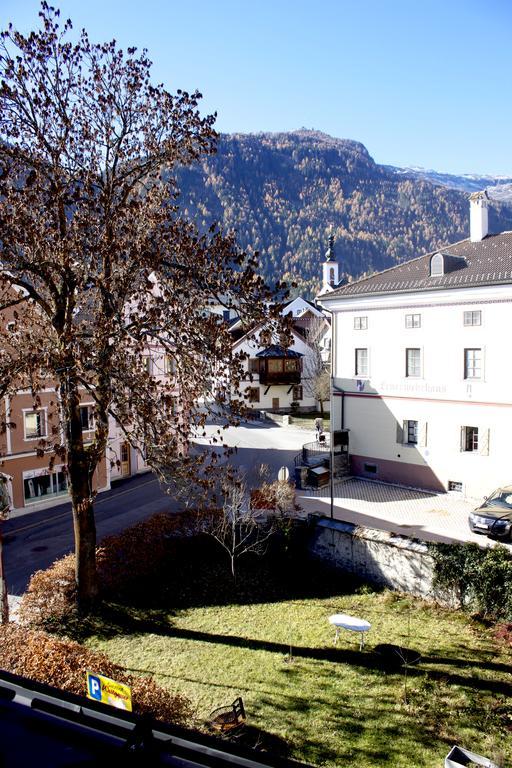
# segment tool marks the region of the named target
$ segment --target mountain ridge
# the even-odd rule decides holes
[[[301,129],[292,132],[240,134],[221,134],[216,155],[204,158],[192,168],[179,169],[180,205],[185,214],[192,217],[203,231],[216,219],[227,229],[235,229],[241,248],[260,251],[261,272],[269,280],[294,280],[302,292],[311,295],[317,290],[329,231],[334,235],[336,252],[343,273],[353,278],[392,266],[405,260],[467,237],[469,228],[469,207],[466,190],[453,188],[454,180],[427,178],[427,172],[378,165],[361,142],[333,137],[320,131]],[[492,200],[490,211],[490,231],[512,230],[512,209],[499,200]]]

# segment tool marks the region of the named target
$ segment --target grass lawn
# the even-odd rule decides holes
[[[347,591],[336,587],[313,594],[290,596],[290,589],[257,602],[242,596],[230,603],[229,587],[223,600],[221,586],[207,604],[194,599],[194,584],[181,591],[173,577],[152,608],[111,604],[112,617],[85,640],[89,646],[106,652],[113,660],[135,673],[151,674],[159,684],[187,695],[195,706],[198,726],[202,725],[212,710],[243,696],[249,725],[263,734],[273,734],[276,744],[287,742],[290,757],[323,766],[354,765],[360,767],[440,766],[454,742],[491,757],[501,754],[512,761],[511,648],[496,641],[491,630],[458,612],[450,612],[388,592],[372,592],[364,588]],[[367,619],[372,624],[365,649],[360,653],[357,634],[342,631],[338,645],[333,646],[334,630],[326,621],[330,613],[344,612]],[[381,644],[392,644],[422,659],[406,670],[378,650]],[[268,578],[256,566],[255,581]],[[198,576],[204,589],[208,575]]]
[[[320,416],[322,419],[324,432],[329,432],[330,426],[330,416],[327,410],[322,418],[319,412],[307,413],[302,413],[298,415],[292,415],[292,422],[294,426],[306,429],[315,430],[314,420]]]

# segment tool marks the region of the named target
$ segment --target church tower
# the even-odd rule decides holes
[[[330,292],[339,284],[339,266],[336,260],[334,250],[334,235],[331,233],[328,240],[328,249],[325,255],[325,259],[322,265],[322,284],[319,296],[320,295]]]

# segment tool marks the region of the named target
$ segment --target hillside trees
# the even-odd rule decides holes
[[[71,39],[71,22],[60,23],[59,12],[42,3],[41,29],[25,37],[10,27],[0,37],[0,256],[3,268],[0,277],[0,371],[1,395],[24,389],[31,392],[36,410],[43,390],[51,382],[55,395],[50,404],[55,419],[53,429],[39,440],[36,450],[52,464],[57,458],[65,464],[72,501],[79,603],[85,611],[97,597],[98,587],[95,560],[94,475],[107,449],[109,417],[115,418],[132,444],[144,450],[148,464],[173,477],[195,466],[187,450],[191,424],[204,422],[205,414],[198,411],[198,400],[209,390],[212,367],[219,365],[237,385],[240,361],[231,359],[231,341],[226,324],[203,311],[213,303],[235,304],[249,326],[268,316],[269,291],[255,272],[255,260],[238,251],[233,236],[224,236],[215,224],[203,235],[178,212],[175,170],[215,151],[214,116],[200,117],[197,107],[200,94],[179,91],[173,96],[161,85],[151,85],[148,55],[129,48],[125,55],[114,43],[93,44],[84,30],[75,43]],[[143,354],[154,345],[173,358],[172,374],[158,379],[147,370]],[[90,443],[85,441],[79,405],[84,392],[94,403],[95,432]],[[177,391],[181,402],[177,413],[172,399]]]

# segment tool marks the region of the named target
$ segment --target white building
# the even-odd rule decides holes
[[[333,427],[350,429],[351,474],[438,491],[460,491],[469,496],[481,496],[501,485],[512,483],[512,467],[509,451],[512,428],[512,358],[508,336],[512,323],[512,232],[487,235],[487,195],[479,192],[471,196],[471,233],[470,238],[356,282],[344,285],[321,297],[321,304],[333,313]]]
[[[285,348],[274,342],[265,328],[262,326],[239,338],[233,345],[233,355],[243,355],[245,373],[240,389],[242,399],[248,408],[256,410],[289,410],[295,402],[298,408],[315,410],[316,402],[311,392],[309,379],[307,375],[307,359],[315,353],[313,349],[299,333],[292,331],[292,344]]]

